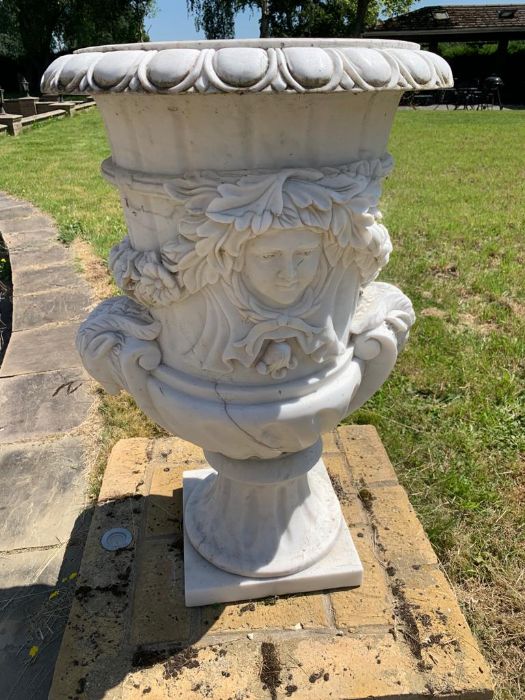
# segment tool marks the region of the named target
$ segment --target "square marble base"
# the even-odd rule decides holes
[[[307,569],[292,575],[276,578],[249,578],[229,573],[219,569],[202,557],[194,548],[185,532],[184,537],[184,560],[185,604],[189,607],[218,603],[224,603],[284,594],[316,591],[337,588],[360,586],[362,582],[363,568],[346,523],[343,522],[339,536],[330,552],[321,560]],[[183,498],[185,502],[198,481],[207,477],[214,470],[206,469],[186,471],[183,475]]]

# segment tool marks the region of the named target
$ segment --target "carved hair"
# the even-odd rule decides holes
[[[340,262],[346,267],[353,263],[358,268],[363,286],[373,280],[388,260],[391,246],[387,230],[381,223],[381,215],[377,208],[380,190],[380,181],[392,167],[391,157],[386,156],[382,159],[364,160],[340,167],[313,169],[284,169],[279,171],[233,172],[222,173],[206,171],[191,174],[163,183],[164,192],[185,208],[176,239],[162,246],[159,251],[135,252],[127,239],[112,251],[109,260],[117,282],[122,289],[148,305],[165,305],[187,294],[193,294],[207,285],[213,285],[221,278],[228,281],[243,268],[245,246],[248,241],[270,230],[308,228],[323,232],[323,248],[327,261],[332,267]]]

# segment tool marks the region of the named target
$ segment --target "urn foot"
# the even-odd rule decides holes
[[[300,592],[361,584],[362,568],[321,456],[320,442],[301,452],[270,460],[232,460],[216,453],[206,453],[207,461],[215,468],[184,473],[184,512],[186,605],[198,605],[294,592]]]
[[[193,546],[185,527],[184,536],[184,558],[185,604],[189,607],[224,603],[296,593],[304,593],[322,590],[360,586],[363,578],[363,567],[346,523],[343,522],[329,551],[315,563],[303,570],[286,576],[259,578],[234,574],[219,568],[201,556]],[[185,471],[183,481],[183,496],[185,509],[195,490],[214,472],[210,469]]]

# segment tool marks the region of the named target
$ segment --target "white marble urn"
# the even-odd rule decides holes
[[[374,281],[389,257],[391,244],[379,210],[381,182],[393,166],[386,149],[392,121],[403,91],[444,88],[453,84],[450,69],[441,58],[405,41],[321,40],[263,40],[127,45],[90,48],[56,59],[42,78],[43,92],[94,94],[107,129],[112,155],[102,166],[103,175],[119,189],[129,234],[110,254],[110,267],[124,295],[104,301],[81,326],[77,346],[87,369],[109,392],[129,391],[146,414],[169,431],[202,447],[211,468],[185,474],[184,504],[186,601],[191,605],[359,584],[363,571],[321,458],[320,438],[376,392],[392,370],[415,318],[410,300],[394,286]]]

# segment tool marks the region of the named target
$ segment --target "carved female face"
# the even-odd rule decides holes
[[[271,306],[286,307],[296,303],[316,276],[322,252],[322,244],[321,233],[310,229],[289,229],[270,231],[249,241],[246,245],[244,266],[242,274],[245,283],[249,290],[265,303]]]

